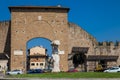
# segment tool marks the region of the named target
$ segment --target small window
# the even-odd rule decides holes
[[[38,66],[38,63],[35,64]]]
[[[43,66],[43,63],[40,63],[40,66]]]
[[[31,63],[31,66],[34,66],[35,64],[36,63]]]

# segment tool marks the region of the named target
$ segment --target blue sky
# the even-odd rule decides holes
[[[26,6],[24,5],[31,6],[54,6],[61,5],[61,6],[70,8],[70,10],[68,14],[68,21],[71,22],[75,23],[82,27],[85,30],[92,35],[99,41],[116,41],[116,40],[120,41],[120,0],[0,0],[0,21],[9,20],[10,20],[10,13],[8,9],[8,6]]]
[[[27,50],[36,46],[42,46],[47,49],[47,53],[50,57],[52,52],[51,41],[45,38],[34,38],[32,39],[27,42],[27,47],[26,45],[27,49]]]

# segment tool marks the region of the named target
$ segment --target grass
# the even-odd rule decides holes
[[[81,72],[71,73],[61,72],[59,73],[49,73],[35,74],[28,74],[16,75],[12,75],[6,77],[13,78],[120,78],[120,73],[110,73],[96,72]]]

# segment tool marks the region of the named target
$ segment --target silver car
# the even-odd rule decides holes
[[[103,72],[120,72],[120,67],[112,67],[108,69]]]
[[[19,74],[23,74],[23,71],[21,70],[14,70],[6,72],[7,75]]]

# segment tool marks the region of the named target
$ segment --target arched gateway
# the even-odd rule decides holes
[[[52,41],[54,40],[58,40],[62,43],[61,44],[59,47],[59,49],[63,51],[64,53],[60,55],[61,60],[60,61],[60,65],[62,64],[63,67],[62,68],[64,71],[68,69],[68,65],[66,64],[68,60],[67,61],[68,53],[68,43],[67,45],[68,39],[68,28],[67,13],[69,10],[69,8],[53,7],[24,7],[19,6],[15,7],[9,7],[9,8],[11,12],[11,58],[10,62],[11,66],[10,65],[11,70],[16,69],[21,69],[25,71],[26,69],[26,45],[27,41],[28,41],[33,38],[37,37],[41,37],[46,38]]]

